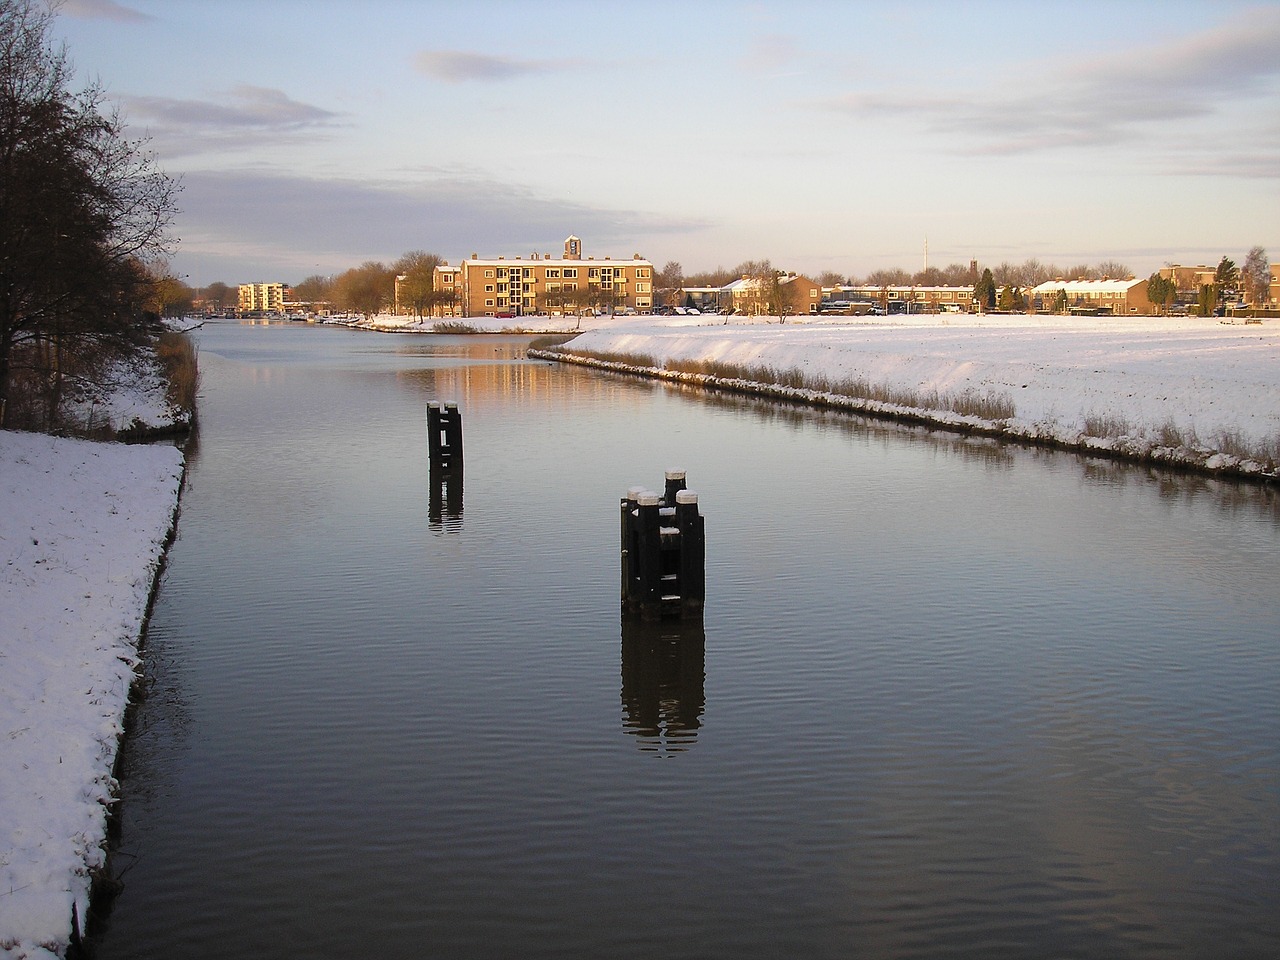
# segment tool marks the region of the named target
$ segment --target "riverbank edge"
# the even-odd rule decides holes
[[[528,358],[558,362],[572,363],[611,372],[799,405],[843,411],[870,417],[971,435],[984,436],[1030,446],[1062,450],[1085,455],[1268,485],[1280,483],[1280,470],[1262,463],[1204,448],[1168,447],[1135,437],[1106,438],[1059,432],[1053,424],[1028,424],[1007,420],[987,420],[946,410],[916,408],[802,388],[638,365],[594,357],[587,353],[532,348],[525,351]]]
[[[163,576],[167,568],[169,551],[176,540],[183,493],[186,487],[188,463],[186,444],[193,433],[193,425],[189,422],[169,429],[159,428],[149,432],[152,442],[172,441],[183,454],[176,491],[168,515],[168,525],[156,556],[152,562],[152,574],[138,632],[131,645],[136,661],[131,682],[118,717],[120,732],[107,765],[113,786],[111,804],[107,807],[103,833],[96,841],[105,853],[102,865],[96,869],[85,866],[89,884],[86,915],[81,923],[73,902],[69,941],[62,953],[66,960],[91,960],[94,938],[109,917],[111,905],[123,889],[123,883],[114,877],[113,855],[119,839],[121,807],[120,784],[125,744],[134,732],[138,711],[145,696],[145,650],[150,623]],[[136,444],[148,441],[132,440]]]
[[[108,915],[111,903],[123,887],[113,876],[111,853],[119,834],[120,778],[125,743],[135,729],[137,710],[145,694],[144,654],[149,625],[168,560],[169,551],[177,537],[183,492],[187,482],[189,459],[186,445],[193,433],[190,423],[174,429],[182,438],[174,438],[162,427],[151,432],[155,442],[78,439],[74,442],[96,447],[143,449],[155,445],[172,445],[180,455],[172,471],[169,489],[155,492],[156,522],[147,538],[152,548],[138,555],[130,570],[114,570],[114,579],[145,584],[146,593],[138,595],[137,628],[115,639],[115,657],[130,666],[129,682],[104,719],[114,728],[114,736],[94,741],[103,747],[92,768],[93,779],[108,783],[108,797],[98,801],[102,807],[101,816],[94,818],[94,827],[84,833],[84,845],[76,868],[65,874],[70,903],[64,934],[44,940],[17,940],[0,946],[0,956],[43,956],[82,960],[91,957],[93,932]],[[86,660],[81,671],[69,665],[63,671],[76,684],[92,692],[97,676],[92,663]],[[68,509],[56,500],[44,501],[52,508]]]

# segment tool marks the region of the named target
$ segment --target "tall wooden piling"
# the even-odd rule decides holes
[[[621,595],[623,612],[647,619],[700,615],[705,597],[705,551],[704,520],[698,511],[697,494],[687,489],[684,471],[667,471],[663,496],[636,486],[620,502],[621,536]]]
[[[430,401],[427,407],[427,422],[429,457],[433,467],[452,468],[460,468],[463,460],[462,427],[461,415],[456,403],[442,403],[438,401]]]

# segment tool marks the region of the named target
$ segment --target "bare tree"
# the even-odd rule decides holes
[[[175,211],[177,183],[158,170],[140,142],[127,139],[122,121],[96,83],[77,93],[70,88],[73,72],[64,50],[52,43],[53,12],[35,0],[0,0],[0,292],[0,426],[8,422],[12,378],[18,370],[32,389],[43,390],[46,425],[56,417],[64,376],[71,370],[92,377],[103,353],[129,354],[143,349],[157,330],[156,315],[146,307],[168,249],[167,230]]]
[[[942,269],[942,285],[949,286],[965,286],[971,283],[969,264],[952,263]]]
[[[343,310],[362,314],[367,317],[379,312],[394,300],[394,272],[381,262],[367,261],[359,267],[350,269],[337,277],[334,283],[333,296],[334,302]]]
[[[719,266],[713,270],[688,275],[684,277],[684,287],[720,287],[740,277],[735,271]]]
[[[735,269],[739,279],[746,281],[734,306],[746,313],[757,315],[772,311],[776,297],[778,280],[777,273],[768,259],[744,261]]]
[[[238,301],[238,291],[224,282],[218,281],[208,285],[197,292],[197,298],[204,301],[206,308],[210,306],[219,309],[236,306]]]
[[[1260,246],[1255,246],[1248,251],[1240,272],[1243,285],[1248,302],[1259,309],[1268,306],[1270,287],[1270,266],[1265,249]]]
[[[909,285],[911,281],[911,275],[901,268],[893,268],[891,269],[878,269],[867,276],[864,282],[866,285],[879,286],[896,286]]]
[[[395,284],[396,306],[411,308],[418,320],[431,313],[440,300],[434,285],[435,268],[444,262],[437,254],[417,250],[406,253],[397,260],[392,269],[398,279]]]
[[[331,301],[335,280],[332,276],[312,275],[293,287],[295,297],[300,301],[311,304],[313,308],[317,305]]]
[[[1104,260],[1099,263],[1096,268],[1096,272],[1099,278],[1122,279],[1126,279],[1132,277],[1133,273],[1128,265],[1118,261]]]

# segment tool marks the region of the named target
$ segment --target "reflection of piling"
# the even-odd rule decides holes
[[[461,467],[463,459],[462,430],[461,416],[456,403],[442,404],[438,401],[431,401],[427,408],[427,422],[429,454],[432,467],[450,468]]]
[[[649,620],[667,616],[695,616],[701,613],[705,596],[705,553],[704,518],[699,514],[697,494],[687,489],[684,471],[668,471],[663,496],[634,486],[621,501],[621,590],[623,611]]]
[[[621,690],[624,730],[638,738],[642,749],[670,753],[686,750],[695,741],[705,707],[705,637],[701,620],[650,622],[624,617],[622,621]]]
[[[463,471],[461,466],[449,468],[438,468],[433,462],[430,472],[429,525],[434,529],[460,526],[463,513]]]

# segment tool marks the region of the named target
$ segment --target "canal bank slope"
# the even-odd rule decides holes
[[[114,767],[149,603],[176,514],[184,462],[182,452],[171,444],[125,445],[0,430],[0,698],[0,958],[62,957],[85,921],[93,878],[105,863],[108,809],[115,795]],[[122,422],[162,426],[168,414],[153,390],[136,383],[113,401]]]
[[[1070,318],[1045,315],[946,315],[853,319],[807,318],[723,324],[723,318],[689,317],[624,319],[581,334],[559,348],[567,353],[532,352],[534,356],[572,360],[604,359],[614,369],[840,407],[1108,455],[1173,464],[1250,477],[1276,479],[1280,448],[1280,323],[1225,323],[1213,318]]]

